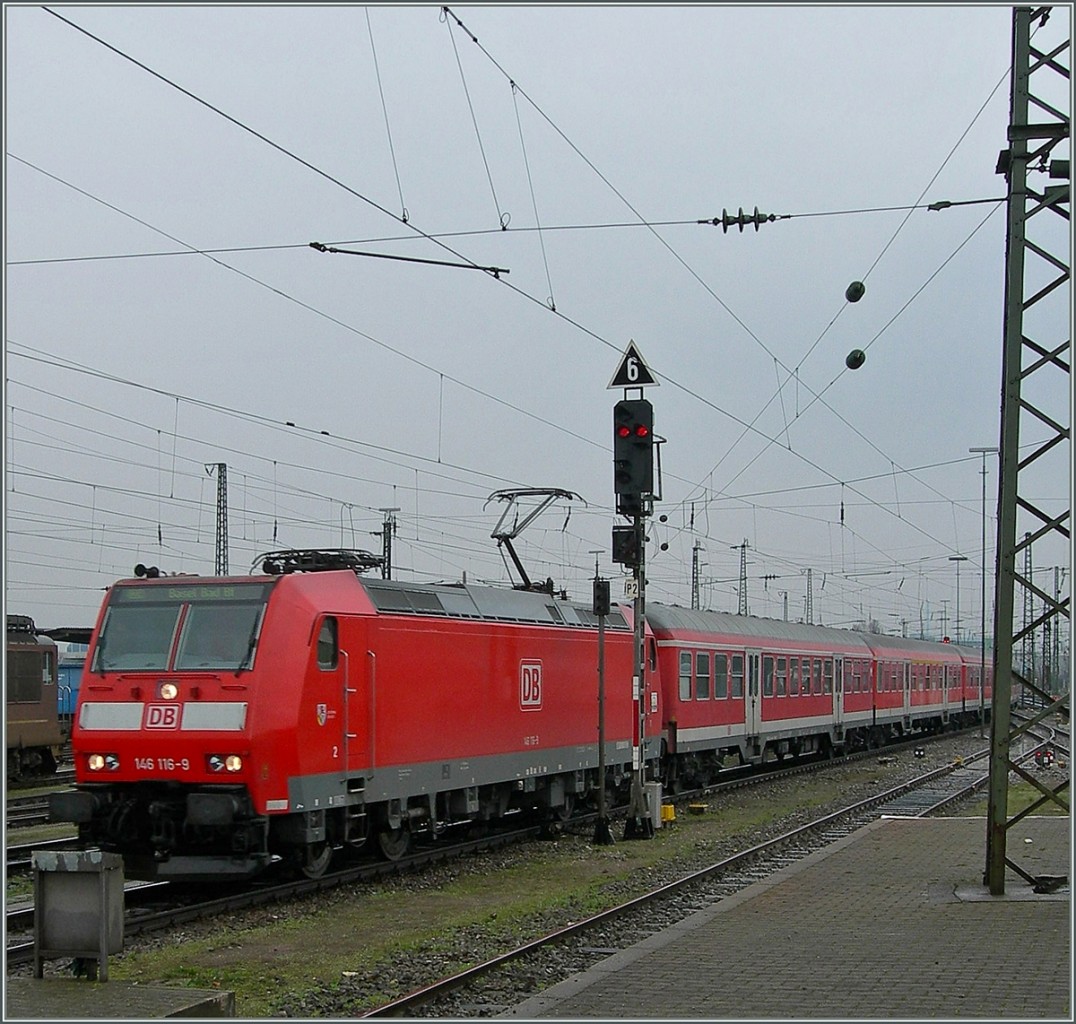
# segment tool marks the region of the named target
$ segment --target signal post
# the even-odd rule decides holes
[[[624,388],[625,397],[613,407],[614,428],[613,451],[616,511],[630,520],[630,526],[613,526],[612,555],[614,561],[632,569],[633,575],[627,583],[627,596],[632,597],[634,605],[634,627],[632,695],[635,718],[633,753],[634,772],[624,838],[652,838],[654,830],[653,819],[647,805],[645,785],[646,708],[645,665],[645,518],[652,514],[654,497],[654,445],[652,404],[644,398],[627,399],[628,389],[638,388],[641,397],[643,386],[658,385],[632,341],[608,388]]]

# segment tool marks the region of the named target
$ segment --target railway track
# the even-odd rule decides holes
[[[535,939],[366,1012],[365,1017],[398,1016],[468,1018],[498,1015],[517,1003],[521,993],[534,994],[537,978],[550,985],[590,968],[595,963],[768,876],[884,816],[924,817],[976,792],[989,783],[989,748],[824,816],[609,909]],[[1018,760],[1031,758],[1038,744],[1026,750]]]
[[[182,887],[169,883],[129,883],[125,888],[125,936],[131,937],[165,930],[192,920],[203,919],[315,893],[348,884],[370,882],[388,875],[419,871],[428,865],[501,847],[538,836],[544,829],[536,825],[462,843],[424,847],[397,862],[370,861],[330,873],[316,880],[274,881],[267,877],[214,899],[206,900],[204,888]],[[701,790],[684,792],[675,798],[683,805],[704,796],[715,797],[727,791],[879,756],[877,749],[827,760],[815,760],[793,765],[770,766],[770,771],[745,775],[729,770],[732,777]],[[32,960],[33,905],[10,908],[7,919],[7,964],[9,968]],[[78,847],[75,839],[61,839],[52,844],[37,843],[9,850],[9,855],[16,853],[22,870],[28,870],[33,849]],[[593,825],[597,815],[579,817],[555,827],[577,831]],[[922,742],[904,744],[909,749]]]
[[[129,937],[165,930],[186,922],[206,918],[325,891],[342,885],[371,881],[393,874],[412,872],[447,859],[486,851],[538,836],[543,829],[535,825],[440,848],[423,849],[397,861],[373,861],[326,874],[320,878],[285,881],[260,878],[236,890],[229,890],[218,898],[205,899],[205,887],[167,882],[144,883],[130,882],[124,885],[124,936]],[[6,954],[8,968],[31,962],[33,955],[34,906],[23,906],[9,909],[6,916],[8,939]]]
[[[850,763],[878,755],[877,750],[856,752],[827,760],[811,757],[792,764],[772,762],[760,769],[728,768],[715,782],[704,788],[667,795],[667,799],[687,800],[702,794],[714,794],[775,779],[818,770],[825,767]],[[73,833],[70,837],[25,844],[7,845],[7,877],[30,870],[32,851],[36,849],[78,849],[77,835]],[[22,827],[41,824],[47,821],[47,797],[35,796],[9,800],[7,827],[13,830]],[[919,739],[891,745],[885,749],[894,754],[920,746],[926,741]],[[578,817],[569,822],[572,828],[593,823],[593,817]]]
[[[13,793],[55,785],[65,785],[73,783],[75,778],[74,767],[58,768],[53,774],[29,778],[9,778],[7,782],[7,788],[9,795]]]

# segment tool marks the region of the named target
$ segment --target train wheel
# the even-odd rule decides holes
[[[410,832],[403,828],[384,830],[378,833],[378,846],[383,857],[390,861],[396,861],[402,858],[408,851],[410,844]]]
[[[333,856],[333,847],[327,842],[308,844],[305,849],[302,873],[307,877],[313,879],[322,877],[328,868]]]
[[[566,822],[572,817],[575,807],[575,798],[574,794],[565,794],[564,803],[552,809],[551,816],[554,821]]]

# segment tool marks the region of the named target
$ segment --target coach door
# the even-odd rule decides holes
[[[843,658],[835,655],[833,662],[833,717],[835,729],[835,736],[839,739],[843,739],[843,697],[844,685]]]
[[[943,724],[947,724],[949,719],[949,696],[950,690],[954,685],[952,677],[952,667],[946,664],[942,666],[942,706],[943,710],[942,717]]]
[[[745,720],[746,734],[749,738],[758,736],[760,732],[761,714],[760,675],[761,651],[746,651],[747,671],[745,701]]]

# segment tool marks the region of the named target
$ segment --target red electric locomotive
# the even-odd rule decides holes
[[[77,789],[52,798],[51,819],[78,822],[81,839],[123,854],[128,877],[201,879],[251,876],[276,860],[286,860],[312,877],[325,871],[335,850],[372,844],[388,858],[399,858],[416,832],[435,835],[452,824],[493,820],[523,809],[561,818],[598,790],[596,620],[591,608],[544,593],[466,585],[421,585],[366,578],[321,558],[313,570],[233,578],[177,576],[118,581],[105,599],[88,652],[72,739]],[[606,619],[606,783],[630,784],[637,719],[632,706],[633,636],[629,613],[615,609]],[[645,670],[646,758],[657,759],[661,717],[656,679]]]

